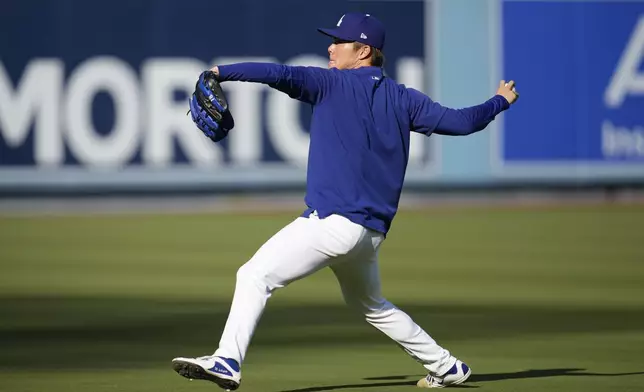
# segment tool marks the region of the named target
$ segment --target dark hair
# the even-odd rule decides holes
[[[371,50],[371,59],[370,57],[371,65],[374,66],[379,67],[383,67],[385,62],[385,57],[382,51],[372,46],[370,46]],[[357,50],[364,46],[368,46],[367,45],[359,42],[354,42],[354,49]]]

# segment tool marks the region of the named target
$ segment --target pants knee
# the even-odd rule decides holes
[[[238,269],[236,276],[238,286],[239,285],[252,285],[257,287],[263,291],[271,292],[280,287],[274,280],[269,272],[254,268],[253,264],[246,263]]]
[[[365,308],[364,315],[368,321],[375,320],[386,317],[396,310],[396,307],[388,301],[384,300],[379,303],[369,307]]]
[[[349,307],[362,314],[366,317],[367,320],[377,318],[389,313],[394,307],[391,303],[383,299],[379,301],[363,301],[351,299],[345,299],[345,301]]]

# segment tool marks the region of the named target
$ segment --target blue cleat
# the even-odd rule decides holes
[[[237,390],[241,382],[241,373],[239,363],[232,359],[214,356],[205,356],[196,358],[187,358],[179,357],[172,360],[172,366],[175,371],[182,376],[190,379],[205,380],[213,382],[223,389],[230,391]]]
[[[457,359],[456,362],[449,371],[439,376],[429,374],[424,378],[418,381],[417,386],[421,388],[442,388],[460,384],[466,381],[471,374],[470,368],[463,362]]]

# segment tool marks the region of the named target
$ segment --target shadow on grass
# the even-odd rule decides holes
[[[495,381],[513,379],[522,379],[539,378],[561,376],[580,376],[584,377],[589,376],[612,377],[619,376],[642,375],[644,374],[644,372],[605,373],[587,372],[583,369],[569,368],[563,368],[559,369],[532,369],[518,372],[504,373],[496,373],[472,375],[468,381],[473,382],[480,382]]]
[[[225,322],[230,303],[220,301],[173,301],[168,299],[35,297],[31,298],[0,298],[0,348],[0,368],[53,369],[120,369],[134,367],[164,367],[175,356],[198,356],[213,352]],[[529,334],[644,330],[644,313],[637,309],[559,309],[532,307],[453,305],[420,306],[402,303],[398,305],[422,326],[431,326],[429,332],[444,342],[501,337],[511,339]],[[340,350],[377,344],[394,344],[385,335],[376,330],[341,303],[323,305],[269,306],[261,320],[251,348],[260,347],[267,349],[336,347]],[[494,375],[475,375],[477,382]]]
[[[452,388],[478,388],[474,385],[470,385],[470,383],[497,381],[513,379],[524,379],[541,378],[561,376],[596,376],[607,377],[637,375],[642,375],[644,372],[616,373],[601,373],[587,372],[580,368],[558,368],[554,369],[532,369],[518,372],[496,373],[480,374],[472,375],[466,383]],[[351,384],[324,386],[318,386],[282,391],[283,392],[319,392],[346,389],[406,386],[415,386],[418,378],[424,377],[421,375],[393,375],[395,376],[371,377],[363,378],[366,380],[381,381],[386,380],[403,380],[411,378],[416,378],[412,381],[405,381]]]

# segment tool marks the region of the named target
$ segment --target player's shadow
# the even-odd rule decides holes
[[[514,379],[521,379],[540,378],[560,376],[596,376],[607,377],[637,375],[642,375],[644,372],[616,373],[605,373],[585,372],[585,369],[577,368],[560,368],[556,369],[533,369],[517,372],[499,373],[477,374],[472,375],[465,384],[457,386],[460,388],[478,388],[474,385],[470,385],[470,383],[496,381]],[[414,386],[419,378],[424,376],[420,374],[416,375],[399,375],[376,377],[367,377],[363,380],[380,381],[402,380],[393,382],[364,383],[358,384],[335,385],[314,387],[282,391],[283,392],[319,392],[343,389],[406,386]],[[410,377],[415,379],[409,382]]]

